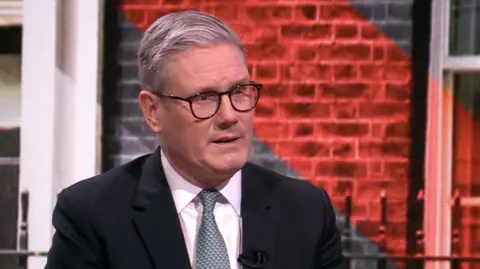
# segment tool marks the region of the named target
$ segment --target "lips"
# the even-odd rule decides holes
[[[239,137],[223,137],[213,140],[213,142],[219,144],[226,143],[230,143],[235,141],[239,139]]]

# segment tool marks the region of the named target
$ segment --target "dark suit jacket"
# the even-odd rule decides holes
[[[186,269],[191,268],[179,220],[171,193],[161,166],[160,153],[157,149],[154,153],[139,158],[131,162],[102,174],[75,184],[63,190],[59,195],[53,214],[53,224],[56,230],[48,257],[46,269],[91,269],[95,268],[114,269]],[[242,200],[241,205],[243,232],[243,254],[248,255],[256,251],[266,252],[266,262],[262,268],[271,269],[327,269],[340,268],[343,260],[339,231],[337,230],[334,212],[327,193],[323,190],[300,180],[288,178],[252,164],[247,164],[242,170]]]

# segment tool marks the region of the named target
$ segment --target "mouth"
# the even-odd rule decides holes
[[[221,138],[213,140],[213,143],[218,144],[222,144],[231,143],[236,141],[241,138],[239,137],[221,137]]]

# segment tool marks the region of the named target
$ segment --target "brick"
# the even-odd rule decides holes
[[[167,14],[173,12],[183,11],[185,9],[178,7],[170,8],[160,7],[160,6],[155,8],[151,8],[144,10],[146,17],[145,24],[141,25],[138,25],[140,30],[143,32],[150,25],[157,20]]]
[[[409,177],[408,172],[409,174],[409,163],[406,161],[388,161],[384,163],[385,167],[385,176],[400,181],[405,180]]]
[[[385,59],[385,50],[383,45],[378,45],[373,47],[373,60],[378,62],[379,61],[384,61]]]
[[[256,43],[262,44],[279,45],[280,27],[281,26],[275,25],[265,25],[255,30],[255,39]]]
[[[293,39],[297,41],[300,40],[311,40],[330,39],[332,36],[332,26],[329,24],[299,25],[301,24],[291,24],[287,25],[281,25],[281,36],[285,39]]]
[[[357,227],[357,228],[360,232],[366,236],[371,237],[376,237],[374,236],[378,235],[378,228],[380,224],[379,221],[367,220],[365,220],[361,219],[363,220],[359,220],[355,223]]]
[[[345,64],[343,65],[337,65],[333,66],[333,73],[334,81],[349,81],[356,80],[358,75],[358,72],[356,66],[351,64]]]
[[[237,22],[233,22],[229,25],[235,33],[239,36],[243,44],[254,44],[255,42],[255,35],[256,33],[254,27],[251,25],[246,24]]]
[[[271,15],[271,19],[277,22],[279,21],[286,20],[292,20],[294,13],[293,8],[289,6],[276,6],[272,8]]]
[[[115,115],[122,115],[123,117],[134,118],[141,118],[142,116],[141,111],[138,105],[138,102],[121,102],[123,103],[118,103],[118,109],[116,112],[118,111],[118,114]],[[114,111],[109,111],[112,112]]]
[[[231,20],[233,21],[238,20],[239,16],[238,11],[238,6],[236,5],[217,5],[213,7],[212,13],[220,19],[223,20]],[[174,0],[172,1],[176,1],[178,0]]]
[[[122,7],[123,6],[127,6],[144,5],[157,5],[161,4],[163,0],[121,0]]]
[[[409,22],[411,20],[412,16],[412,7],[411,3],[407,2],[402,2],[404,3],[393,3],[389,4],[387,8],[388,12],[388,19],[392,21],[405,21]]]
[[[276,122],[268,121],[270,122],[261,121],[261,122],[256,120],[254,125],[256,134],[266,140],[270,140],[287,139],[289,138],[289,125],[287,125]]]
[[[185,4],[185,0],[161,0],[161,2],[163,6],[174,5],[183,5]],[[158,2],[160,2],[159,0]]]
[[[357,44],[343,44],[335,44],[333,47],[330,60],[347,61],[365,61],[371,59],[372,51],[371,46],[369,45],[359,43]]]
[[[387,61],[391,63],[396,62],[404,62],[409,63],[410,60],[409,59],[408,55],[400,48],[394,44],[391,44],[386,46],[386,57]]]
[[[269,100],[275,100],[279,99],[288,98],[290,97],[290,89],[289,91],[290,86],[282,83],[265,83],[260,93],[260,100],[268,99]]]
[[[313,137],[314,133],[314,124],[312,123],[295,123],[297,124],[292,124],[290,130],[290,136],[288,137],[298,138]]]
[[[270,117],[275,117],[277,112],[277,103],[275,102],[259,102],[256,107],[255,110],[255,115],[259,117],[267,117],[272,118]]]
[[[371,179],[380,179],[384,180],[385,178],[384,164],[382,160],[370,160],[368,163],[368,178]]]
[[[116,92],[117,96],[117,100],[120,101],[135,102],[138,98],[138,96],[141,90],[140,85],[137,81],[132,83],[117,83],[117,90]]]
[[[363,64],[359,66],[359,76],[362,81],[374,81],[383,80],[385,76],[385,71],[384,64],[379,64],[369,63],[367,64]]]
[[[247,6],[245,9],[245,15],[247,20],[254,22],[262,22],[272,20],[276,21],[289,20],[293,19],[293,11],[292,7],[288,6]]]
[[[337,98],[354,99],[358,99],[362,97],[367,96],[371,90],[370,85],[362,83],[337,83],[333,84],[320,84],[318,87],[319,94],[318,97],[324,99],[332,98],[339,99]]]
[[[318,103],[306,102],[299,102],[293,103],[287,102],[289,103],[281,103],[280,105],[281,117],[284,118],[307,119],[308,118],[314,119],[321,118],[330,118],[330,106],[322,105]]]
[[[304,63],[306,64],[293,64],[288,66],[284,65],[281,66],[281,73],[283,79],[287,79],[293,81],[311,80],[322,81],[329,81],[332,75],[332,71],[330,66],[326,65],[318,64],[310,64]]]
[[[346,178],[362,178],[366,177],[367,173],[367,168],[366,164],[358,161],[319,161],[316,167],[316,176],[324,176]]]
[[[366,25],[362,25],[361,28],[360,32],[361,34],[361,38],[367,40],[375,40],[379,39],[382,35],[380,31],[372,25],[370,24],[364,24]]]
[[[300,45],[296,50],[296,59],[302,61],[316,61],[317,57],[317,48],[316,46]]]
[[[116,118],[111,120],[111,125],[114,129],[113,136],[118,137],[150,137],[153,135],[152,131],[142,118],[139,117],[134,119]]]
[[[107,144],[106,146],[109,150],[117,152],[117,154],[122,155],[136,155],[139,151],[154,150],[158,144],[157,138],[150,131],[150,135],[144,136],[133,136],[111,137],[106,137],[105,142]]]
[[[386,19],[387,15],[386,8],[386,4],[381,1],[373,1],[369,2],[362,2],[359,4],[354,4],[355,9],[361,14],[365,17],[375,21],[382,21]]]
[[[336,102],[332,107],[332,109],[333,117],[337,119],[353,119],[358,117],[358,112],[359,106],[358,108],[358,103],[354,102],[344,101],[346,102]]]
[[[277,65],[275,64],[259,64],[256,66],[255,73],[255,79],[260,80],[272,80],[277,79],[278,75],[277,69]]]
[[[123,63],[120,67],[120,74],[119,74],[121,79],[119,80],[123,83],[124,82],[129,82],[129,83],[133,82],[138,81],[138,67],[136,64],[136,62],[133,62],[129,63]]]
[[[336,26],[335,24],[334,32],[335,40],[340,40],[344,39],[348,40],[352,40],[357,38],[359,33],[358,26],[359,25],[353,24],[337,24]]]
[[[332,153],[331,153],[333,157],[350,158],[356,157],[355,156],[355,143],[354,141],[350,141],[334,140],[331,149]]]
[[[391,236],[397,237],[405,234],[406,208],[406,202],[404,199],[400,200],[394,200],[390,199],[388,190],[387,189],[386,198],[386,216],[387,220],[386,231],[386,235]],[[371,201],[368,206],[368,215],[369,219],[377,221],[381,221],[382,211],[381,199],[379,196],[375,201]],[[397,234],[392,233],[397,231]],[[398,234],[399,231],[402,234]]]
[[[329,157],[329,151],[330,147],[328,142],[306,141],[288,141],[286,142],[278,142],[277,147],[278,151],[282,153],[282,156],[287,158],[292,157],[303,157],[307,158],[316,157]]]
[[[412,27],[410,23],[398,23],[394,24],[388,24],[383,27],[384,31],[388,33],[389,38],[390,38],[395,41],[407,40],[411,40]]]
[[[386,98],[393,101],[407,101],[411,99],[411,89],[410,84],[404,83],[389,83],[387,84],[386,85]]]
[[[134,44],[125,44],[125,43],[120,46],[119,47],[117,51],[117,59],[119,63],[129,63],[133,62],[137,60],[138,44],[132,43]]]
[[[255,61],[262,60],[260,61],[273,60],[279,60],[283,59],[287,52],[287,50],[284,45],[271,43],[262,44],[249,44],[245,45],[246,53],[249,61]]]
[[[358,12],[351,7],[348,3],[343,3],[333,4],[329,4],[321,5],[320,8],[320,20],[331,21],[336,21],[334,20],[343,21],[357,21],[362,19]]]
[[[249,63],[250,64],[247,64],[248,71],[251,76],[255,76],[254,75],[255,66],[253,64]]]
[[[360,103],[359,112],[359,117],[364,118],[388,118],[390,119],[394,118],[403,119],[408,117],[409,113],[409,108],[410,108],[409,104],[398,102],[372,102],[366,101]]]
[[[335,197],[343,197],[347,195],[348,193],[352,193],[354,189],[355,183],[355,181],[351,179],[340,179],[332,182],[333,184],[332,189],[332,196]],[[360,212],[354,212],[358,214]]]
[[[410,136],[410,123],[406,121],[397,121],[399,122],[386,123],[385,136],[391,138],[406,138]]]
[[[318,132],[318,136],[323,137],[361,137],[368,136],[370,132],[369,123],[355,123],[335,122],[331,123],[327,122],[323,122],[316,125],[316,129]]]
[[[371,128],[371,136],[374,138],[384,138],[385,136],[385,123],[381,122],[383,123],[372,123]]]
[[[316,5],[301,5],[296,7],[295,8],[295,21],[314,21],[318,19],[318,9]]]
[[[290,159],[289,163],[294,170],[305,178],[309,179],[309,178],[313,177],[314,173],[314,166],[312,163],[311,158],[300,158],[296,156],[295,156]]]
[[[190,5],[197,5],[201,4],[206,5],[223,4],[226,2],[223,0],[188,0],[190,1]],[[244,5],[247,0],[230,0],[230,4],[235,4],[240,5],[238,4]]]
[[[405,199],[407,192],[408,185],[406,184],[404,180],[399,180],[394,178],[390,179],[384,178],[381,180],[363,180],[359,181],[358,188],[358,193],[362,195],[362,199],[369,200],[373,200],[380,201],[380,195],[382,190],[388,190],[388,195],[389,199],[397,200],[401,200]]]
[[[409,141],[404,141],[400,140],[396,141],[387,141],[381,140],[375,141],[361,140],[359,146],[359,154],[360,158],[380,158],[393,157],[408,158],[409,154],[409,145],[410,145]]]
[[[316,51],[317,59],[321,61],[336,61],[339,59],[332,58],[332,56],[334,52],[334,46],[336,45],[328,44],[317,44],[319,45],[315,45],[316,49]]]
[[[316,88],[315,84],[295,84],[291,86],[292,95],[290,95],[294,98],[311,99],[315,99],[316,95]]]
[[[124,5],[122,8],[125,14],[129,21],[138,26],[139,25],[145,25],[147,22],[146,14],[144,10],[142,9],[132,9],[130,6]]]

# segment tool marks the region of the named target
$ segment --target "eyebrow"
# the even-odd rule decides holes
[[[251,81],[250,79],[245,77],[245,78],[240,79],[235,81],[234,82],[229,84],[229,86],[225,89],[221,89],[224,90],[229,89],[238,85],[250,83]],[[195,91],[195,95],[196,94],[203,92],[211,91],[215,91],[217,90],[213,87],[207,86],[208,87],[203,87],[199,88]]]

